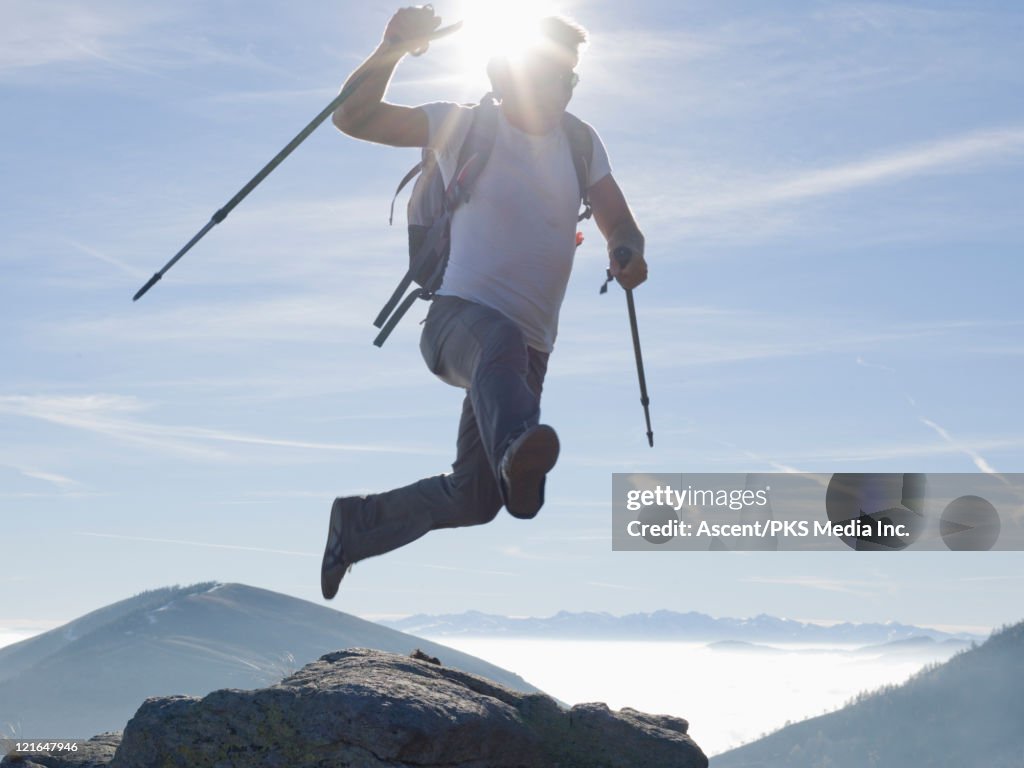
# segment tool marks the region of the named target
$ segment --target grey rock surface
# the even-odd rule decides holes
[[[278,768],[384,768],[541,768],[668,768],[706,768],[707,758],[687,734],[687,722],[679,718],[650,715],[627,709],[615,713],[602,704],[583,704],[566,711],[544,694],[520,693],[471,674],[403,656],[363,649],[354,649],[327,654],[272,687],[256,690],[220,690],[201,698],[179,696],[148,699],[127,726],[110,768]],[[54,768],[71,764],[46,763]]]

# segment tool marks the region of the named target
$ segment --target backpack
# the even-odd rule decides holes
[[[431,300],[442,282],[450,249],[450,228],[452,217],[459,206],[466,202],[490,155],[497,132],[498,106],[488,93],[473,109],[471,126],[460,149],[455,175],[446,189],[433,149],[423,148],[420,161],[401,179],[392,202],[389,223],[393,223],[395,201],[403,189],[416,177],[407,206],[409,268],[374,321],[374,326],[381,330],[373,342],[379,348],[416,299]],[[582,210],[577,221],[589,218],[592,213],[586,190],[593,151],[593,139],[587,126],[572,114],[564,113],[561,125],[568,138],[579,187]],[[413,282],[419,286],[405,295]]]

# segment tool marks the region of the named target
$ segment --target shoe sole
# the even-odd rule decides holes
[[[531,431],[517,448],[507,472],[508,500],[507,509],[512,516],[522,519],[530,519],[536,516],[542,505],[541,495],[545,476],[556,464],[560,449],[559,439],[554,429],[546,425],[540,425]]]
[[[332,508],[327,539],[321,567],[321,588],[323,597],[328,600],[333,599],[337,593],[342,579],[349,568],[343,561],[339,564],[333,564],[332,546],[335,530],[342,531],[341,509],[336,500]]]

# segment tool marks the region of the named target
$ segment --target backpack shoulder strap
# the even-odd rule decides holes
[[[591,217],[592,210],[587,191],[589,184],[590,170],[593,154],[593,138],[590,130],[584,122],[567,111],[563,116],[562,125],[568,139],[578,182],[583,212],[578,216],[578,221]]]
[[[393,224],[394,209],[396,200],[404,188],[413,178],[423,170],[427,161],[427,152],[430,150],[423,149],[420,162],[413,166],[400,182],[396,190],[391,202],[389,217],[389,225]]]
[[[413,227],[410,225],[410,267],[373,323],[382,330],[372,343],[380,347],[416,299],[431,299],[439,285],[446,267],[450,242],[450,221],[456,208],[468,200],[470,191],[491,154],[497,131],[497,107],[491,95],[487,94],[473,109],[470,127],[460,149],[455,173],[441,199],[441,211],[431,210],[432,221],[418,222],[421,233],[419,242],[413,243]],[[420,172],[437,174],[436,160],[431,149],[424,147],[421,161],[409,171],[400,183],[395,196]],[[422,286],[402,298],[413,281]]]
[[[453,212],[458,207],[468,201],[471,190],[487,162],[493,148],[497,131],[498,108],[491,93],[487,93],[473,109],[472,123],[460,150],[456,171],[446,191],[445,203],[448,211]]]
[[[469,189],[483,168],[493,146],[497,128],[497,107],[493,100],[492,93],[487,93],[477,105],[465,105],[473,107],[473,120],[469,131],[461,146],[457,166],[456,180],[462,178],[460,189],[463,198],[459,203],[467,201]],[[420,161],[409,170],[398,185],[391,202],[389,217],[389,224],[393,224],[395,202],[402,191],[418,174],[426,170],[428,165],[435,162],[432,148],[423,148]],[[448,200],[451,184],[446,194],[446,202],[455,202],[455,198]]]

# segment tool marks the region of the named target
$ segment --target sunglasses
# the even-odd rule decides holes
[[[527,67],[525,71],[528,77],[535,82],[542,82],[554,80],[557,84],[572,91],[579,84],[580,78],[578,74],[573,70],[561,67],[554,69],[550,65],[540,64]]]
[[[576,72],[569,70],[565,70],[553,73],[549,70],[545,72],[538,72],[533,76],[534,81],[540,83],[553,81],[562,87],[571,91],[578,85],[580,78]]]

